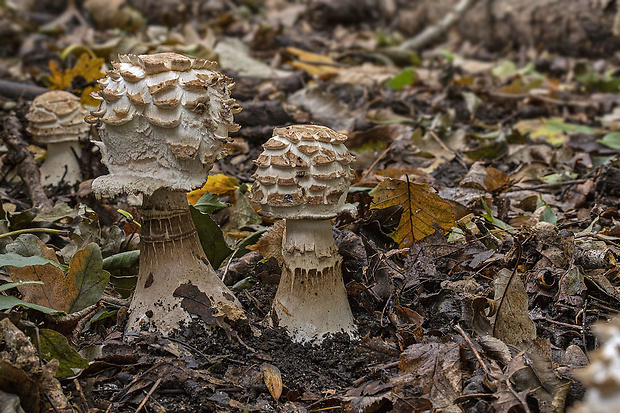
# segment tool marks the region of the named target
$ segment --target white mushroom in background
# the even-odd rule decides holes
[[[577,378],[583,383],[587,390],[583,401],[570,410],[571,413],[605,413],[620,412],[620,319],[614,319],[608,324],[597,324],[594,328],[596,334],[603,344],[590,355],[591,361],[584,369],[576,372]]]
[[[28,130],[33,136],[36,144],[47,145],[47,156],[40,168],[41,180],[43,185],[58,185],[62,182],[73,185],[82,181],[79,159],[81,153],[80,140],[88,139],[88,132],[90,127],[84,120],[87,111],[81,106],[79,97],[65,91],[49,91],[35,98],[26,117],[29,122]]]
[[[100,81],[101,91],[92,95],[102,101],[99,110],[93,111],[87,121],[100,123],[99,133],[103,142],[94,142],[100,147],[110,174],[95,179],[92,190],[99,196],[113,196],[124,193],[143,193],[140,266],[138,281],[132,298],[126,331],[149,329],[167,334],[198,314],[204,318],[226,316],[233,320],[244,317],[240,305],[234,296],[215,274],[203,251],[190,214],[186,192],[203,186],[215,159],[221,155],[229,132],[238,130],[232,115],[241,109],[229,95],[234,84],[231,79],[211,69],[213,62],[189,58],[175,53],[121,56],[106,78]]]
[[[350,167],[353,157],[343,143],[347,137],[326,127],[311,125],[295,125],[290,127],[274,129],[273,136],[263,145],[264,151],[256,161],[257,169],[251,199],[262,206],[260,212],[263,216],[286,220],[286,229],[283,241],[283,266],[281,279],[272,307],[271,319],[274,325],[285,327],[296,342],[321,341],[326,334],[342,332],[354,336],[355,326],[342,277],[340,256],[332,234],[331,219],[346,210],[353,214],[355,208],[345,202],[352,175]]]

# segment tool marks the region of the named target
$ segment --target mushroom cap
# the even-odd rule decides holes
[[[261,205],[260,213],[268,217],[282,219],[331,219],[343,211],[354,212],[353,206],[345,203],[347,192],[353,175],[350,165],[354,158],[344,144],[347,137],[327,127],[315,125],[294,125],[283,128],[274,129],[273,136],[263,145],[264,151],[255,162],[258,168],[253,176],[256,180],[252,188],[251,200]]]
[[[188,191],[201,187],[205,182],[215,159],[221,156],[230,131],[236,131],[239,127],[233,122],[233,114],[241,110],[229,94],[234,85],[232,79],[210,69],[215,63],[200,59],[192,59],[177,53],[162,53],[150,55],[123,55],[113,64],[115,69],[107,72],[107,77],[99,81],[101,90],[91,96],[101,101],[99,109],[92,112],[86,121],[99,124],[101,142],[95,142],[102,149],[103,159],[111,174],[98,178],[93,182],[93,189],[96,194],[143,193],[149,195],[159,188]]]
[[[29,122],[27,130],[31,133],[38,144],[44,144],[64,142],[77,141],[86,137],[90,128],[88,124],[83,121],[87,111],[81,105],[78,97],[68,92],[58,90],[47,92],[35,98],[30,107],[26,117]]]

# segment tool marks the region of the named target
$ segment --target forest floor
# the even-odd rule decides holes
[[[329,3],[276,0],[213,2],[88,1],[73,3],[42,1],[36,8],[0,1],[0,24],[6,28],[0,50],[0,133],[4,140],[0,193],[3,209],[0,234],[0,410],[10,412],[11,394],[17,394],[25,411],[104,412],[550,412],[563,411],[582,399],[585,389],[575,374],[600,344],[592,326],[613,318],[620,310],[620,212],[620,68],[614,60],[567,57],[536,49],[490,51],[462,40],[451,32],[419,54],[395,48],[413,33],[406,20],[408,2],[389,2],[396,10],[361,7],[343,11]],[[40,162],[46,152],[28,133],[26,115],[32,99],[49,88],[71,91],[87,106],[95,103],[88,96],[118,54],[172,51],[219,62],[219,69],[237,82],[232,94],[243,109],[234,119],[242,128],[234,133],[229,156],[217,161],[205,188],[189,195],[192,203],[208,192],[231,204],[208,216],[220,226],[213,236],[222,258],[211,264],[237,295],[249,318],[245,323],[208,326],[200,320],[168,337],[147,333],[123,335],[129,297],[136,280],[141,198],[132,195],[99,201],[92,193],[91,180],[107,173],[92,142],[82,142],[81,169],[83,183],[44,188],[44,197],[34,199],[27,178],[17,176],[25,156]],[[342,272],[357,328],[356,338],[337,333],[317,345],[292,343],[285,330],[270,326],[269,313],[279,280],[282,228],[262,219],[246,200],[257,158],[274,128],[301,123],[322,124],[347,135],[356,175],[347,199],[357,207],[357,217],[337,217],[333,231],[342,258]],[[10,289],[11,283],[40,279],[41,256],[107,283],[74,314],[57,315],[69,299],[61,292],[56,303],[30,293],[26,283]],[[12,324],[35,343],[11,348]],[[17,364],[16,358],[35,353],[38,367]],[[87,256],[97,270],[88,274],[75,255]],[[53,209],[32,208],[40,202],[50,201]],[[45,288],[62,289],[65,281],[51,282]],[[26,144],[11,145],[11,135]],[[24,256],[18,264],[8,258]]]

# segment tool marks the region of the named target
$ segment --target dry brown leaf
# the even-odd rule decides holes
[[[282,253],[282,241],[286,225],[284,220],[277,221],[261,236],[256,244],[246,247],[250,250],[258,252],[263,258],[274,258],[281,264],[283,260]]]
[[[501,269],[494,281],[495,294],[494,299],[497,305],[497,311],[493,331],[493,335],[502,340],[508,344],[517,345],[523,342],[527,342],[536,338],[536,326],[529,316],[528,309],[528,296],[524,285],[519,274],[513,274],[511,270],[505,269]]]
[[[403,211],[397,228],[392,237],[398,244],[400,248],[410,247],[414,242],[434,233],[436,225],[446,230],[450,229],[455,223],[455,215],[450,204],[437,195],[429,185],[410,183],[404,181],[392,179],[386,179],[376,187],[371,208],[380,209],[398,205],[403,205]]]
[[[78,289],[76,283],[75,277],[71,271],[66,277],[64,272],[59,268],[51,264],[43,265],[19,267],[7,267],[10,276],[13,281],[41,281],[44,285],[36,284],[22,285],[18,287],[24,301],[31,303],[48,307],[60,311],[69,312],[73,303],[78,295]]]
[[[281,377],[281,373],[277,367],[267,363],[264,363],[261,367],[262,374],[264,382],[273,398],[277,401],[281,395],[283,386]]]

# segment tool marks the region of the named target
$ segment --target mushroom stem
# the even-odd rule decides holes
[[[156,328],[160,333],[168,334],[179,327],[179,322],[191,322],[191,315],[201,316],[206,322],[213,321],[213,317],[226,316],[234,321],[242,317],[240,304],[218,277],[205,256],[192,220],[185,192],[159,189],[150,196],[144,195],[141,235],[140,263],[138,280],[129,309],[129,316],[126,332],[144,329],[152,330]]]
[[[42,185],[59,185],[62,181],[72,185],[81,182],[80,162],[78,158],[81,154],[81,148],[79,142],[70,141],[65,142],[49,143],[47,149],[47,156],[40,168],[41,180]]]
[[[338,250],[333,237],[330,219],[318,220],[287,219],[285,236],[283,242],[283,266],[281,278],[273,305],[272,318],[274,325],[287,328],[295,341],[306,342],[316,339],[321,340],[326,333],[342,332],[354,336],[355,327],[342,277],[341,268],[342,259],[338,254]]]

